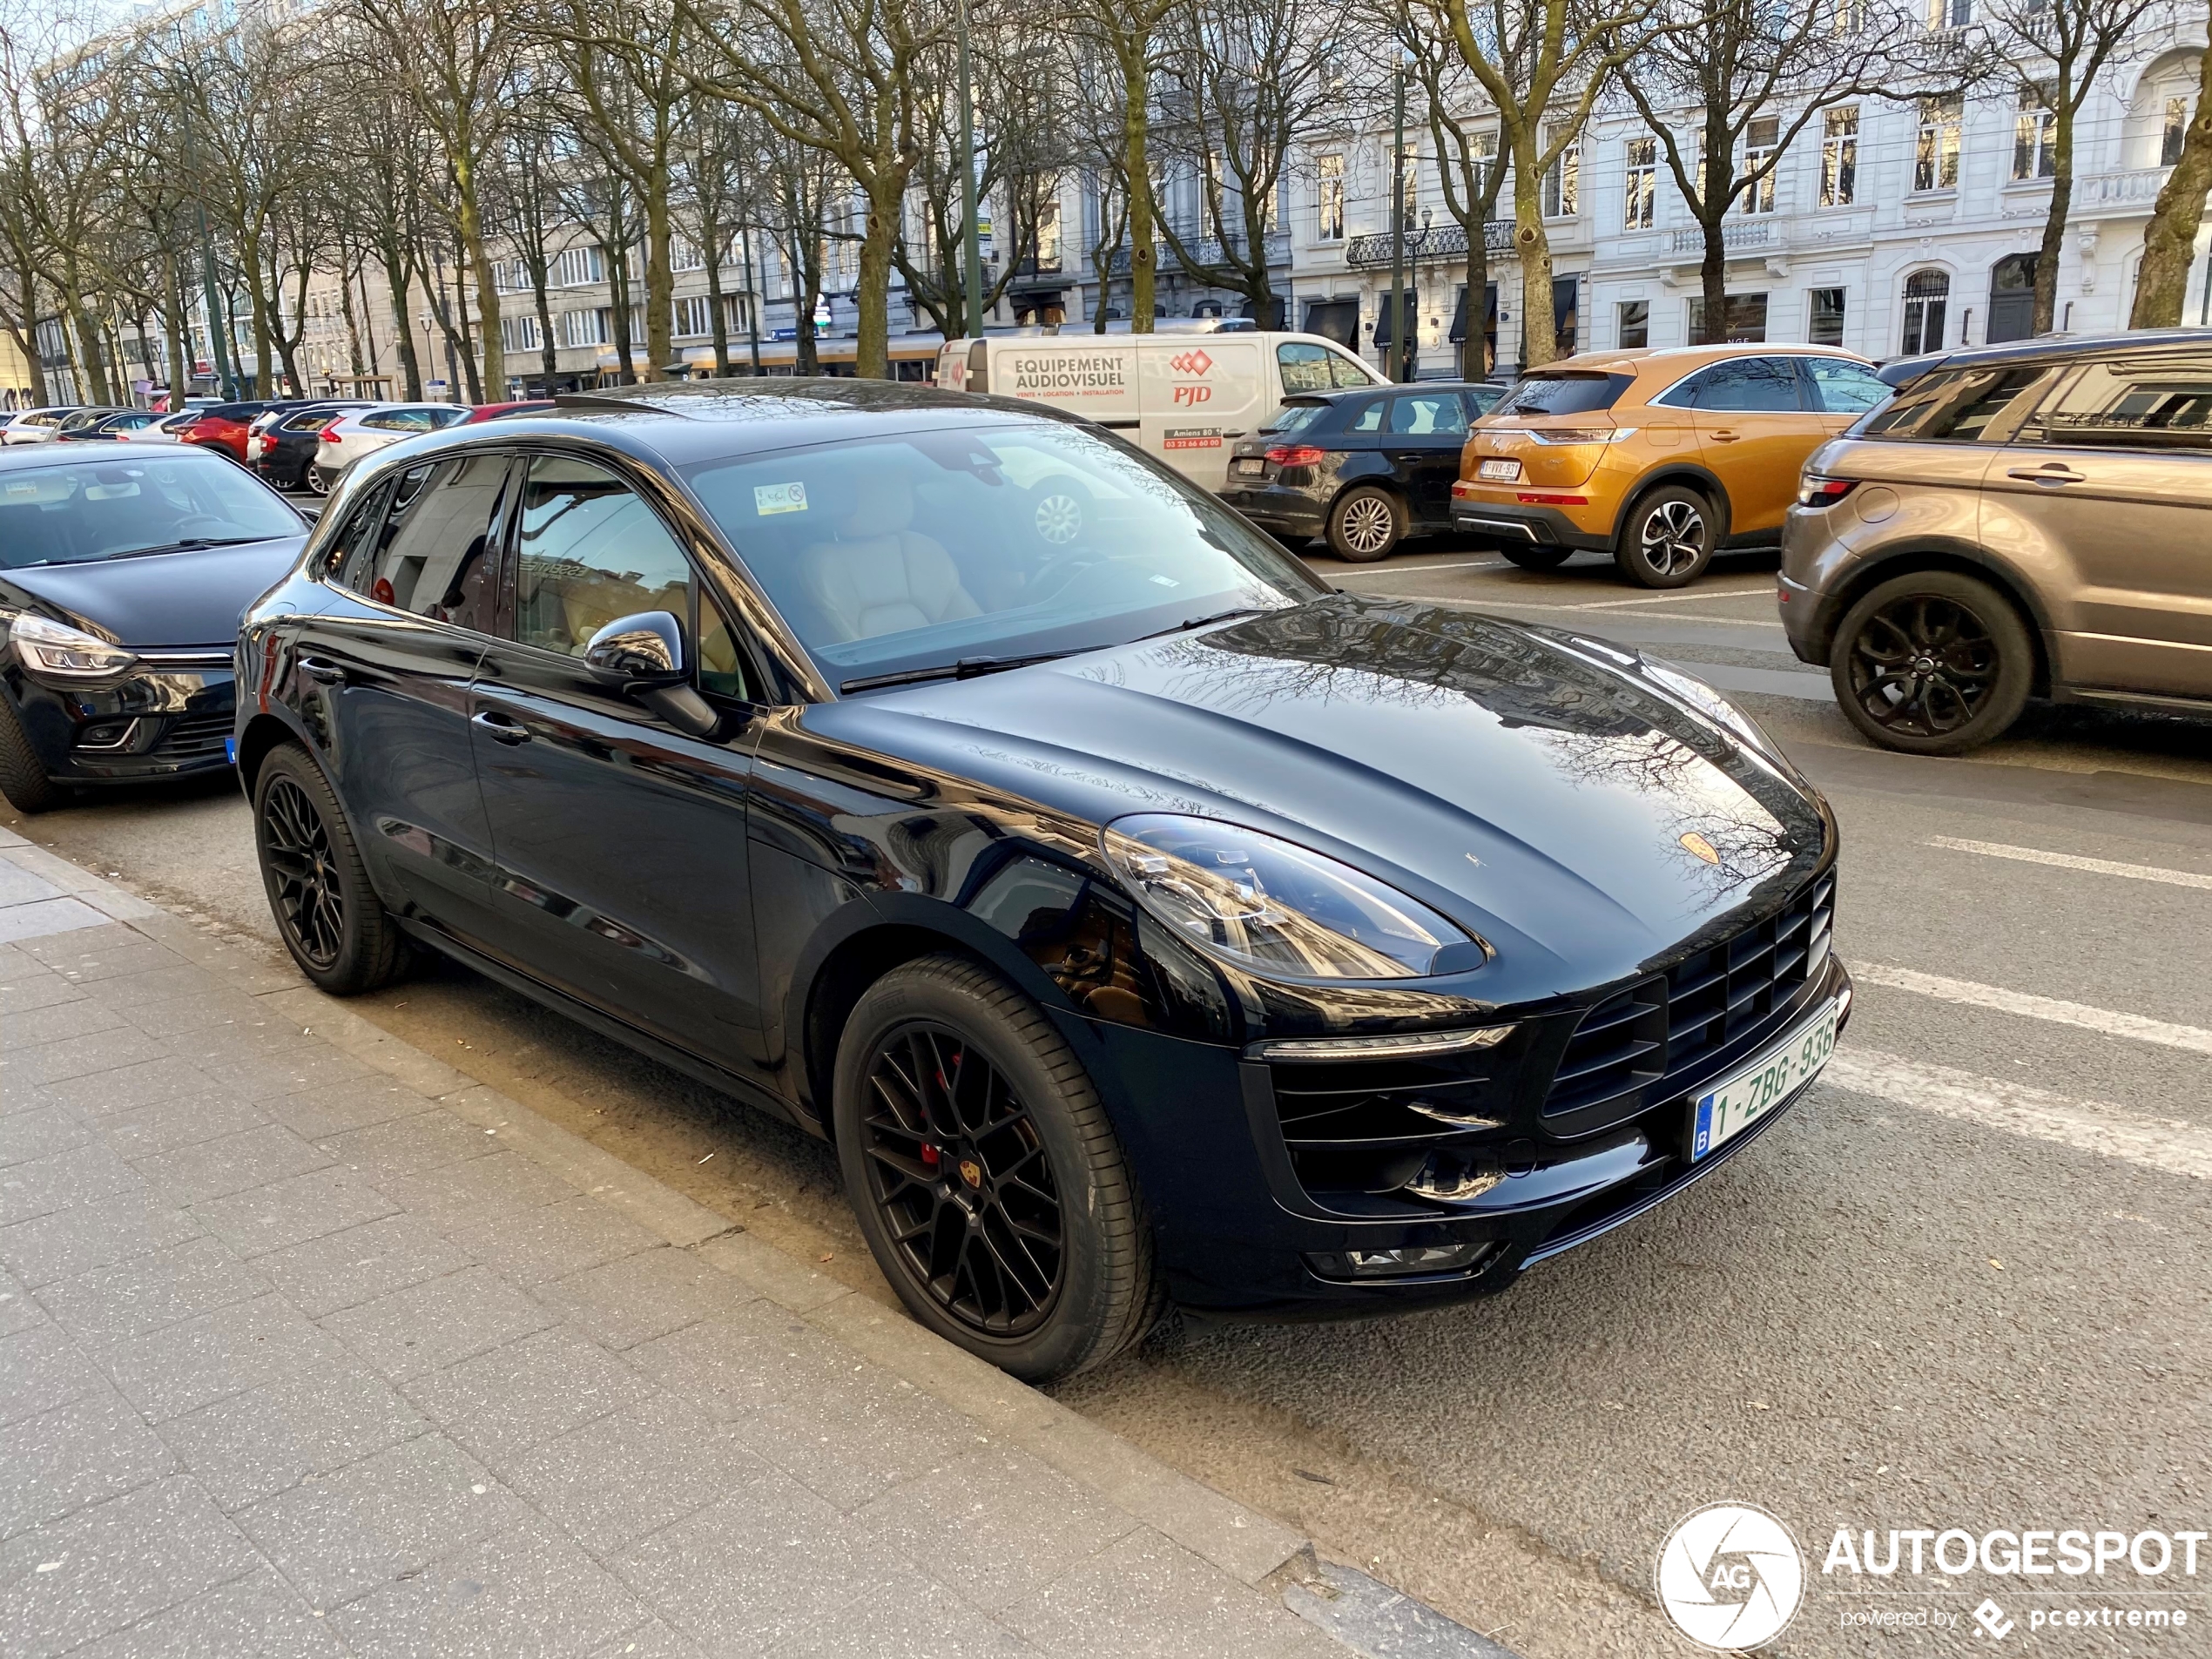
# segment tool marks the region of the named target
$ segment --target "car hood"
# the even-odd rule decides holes
[[[1819,797],[1782,762],[1744,744],[1643,677],[1634,654],[1454,608],[1339,594],[1246,622],[1005,673],[811,708],[803,723],[813,732],[935,766],[1101,824],[1127,813],[1180,811],[1276,833],[1366,868],[1460,920],[1497,949],[1485,992],[1500,1001],[1572,992],[1649,968],[1786,901],[1831,854],[1833,825]]]
[[[242,611],[287,574],[305,542],[303,534],[228,547],[7,570],[3,580],[50,609],[130,647],[228,645],[235,640]]]

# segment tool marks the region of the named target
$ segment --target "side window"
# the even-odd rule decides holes
[[[495,630],[499,563],[495,539],[498,509],[511,463],[508,455],[478,455],[460,456],[410,469],[397,481],[376,544],[367,592],[374,601],[430,618],[487,633]]]
[[[1339,353],[1327,352],[1333,385],[1338,388],[1370,387],[1379,383],[1376,376],[1367,372],[1366,367],[1355,360]]]
[[[1345,429],[1356,433],[1375,433],[1382,430],[1386,399],[1369,401],[1354,415]]]
[[[1332,385],[1331,354],[1320,346],[1304,342],[1287,341],[1278,344],[1277,353],[1283,392],[1286,395],[1329,390]]]
[[[2212,357],[2195,354],[2114,359],[2089,363],[2035,413],[2033,421],[2019,432],[2019,441],[2067,446],[2161,450],[2212,450]]]
[[[1692,375],[1650,400],[1653,405],[1687,409],[1697,408],[1697,401],[1703,386],[1718,371],[1709,368]]]
[[[646,502],[617,476],[594,463],[565,456],[541,455],[531,458],[523,495],[517,548],[516,636],[523,644],[579,657],[594,634],[608,623],[635,613],[665,610],[683,620],[691,615],[692,574],[682,549]]]
[[[331,579],[348,590],[366,594],[373,578],[374,554],[395,482],[388,478],[372,485],[364,498],[348,513],[329,544],[325,569]],[[428,469],[419,469],[426,477]]]
[[[1389,428],[1392,433],[1410,435],[1463,435],[1467,428],[1465,410],[1459,395],[1451,392],[1397,396],[1390,401]]]
[[[1877,409],[1853,428],[1854,435],[1871,438],[1952,442],[2007,442],[2018,435],[2033,442],[2033,435],[2020,430],[2061,371],[2046,367],[2016,366],[2009,368],[1949,371],[1924,376],[1908,384],[1892,404]]]
[[[1858,415],[1877,406],[1890,397],[1892,389],[1865,367],[1847,361],[1817,357],[1807,357],[1797,360],[1806,375],[1813,395],[1813,407],[1830,413]]]
[[[1695,407],[1701,411],[1749,412],[1797,412],[1802,406],[1797,377],[1788,359],[1754,357],[1723,361],[1709,369],[1700,381]]]
[[[698,606],[698,683],[702,690],[729,698],[750,699],[755,696],[745,655],[738,645],[736,635],[718,602],[702,590]]]

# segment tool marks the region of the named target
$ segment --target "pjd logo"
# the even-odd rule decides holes
[[[1179,374],[1204,376],[1213,364],[1210,355],[1203,348],[1179,354],[1170,360],[1170,368]]]
[[[1753,1506],[1723,1501],[1698,1510],[1677,1524],[1662,1546],[1656,1568],[1656,1589],[1663,1608],[1678,1629],[1702,1646],[1724,1652],[1743,1651],[1769,1642],[1787,1627],[1801,1602],[1804,1585],[1804,1558],[1789,1530],[1775,1516]]]

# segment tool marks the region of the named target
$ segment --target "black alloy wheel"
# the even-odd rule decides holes
[[[1665,484],[1638,500],[1623,522],[1615,547],[1615,564],[1630,581],[1649,589],[1674,589],[1688,584],[1709,568],[1716,539],[1713,509],[1703,495],[1683,485]]]
[[[287,949],[306,975],[327,993],[347,995],[374,988],[398,976],[406,963],[405,939],[374,891],[348,826],[327,782],[311,758],[295,745],[285,745],[268,755],[254,784],[255,845],[269,902]]]
[[[1935,570],[1895,578],[1875,588],[1851,608],[1839,626],[1831,661],[1831,680],[1844,712],[1861,732],[1885,746],[1918,754],[1956,754],[1992,740],[2013,723],[2026,704],[2033,676],[2033,647],[2026,628],[2009,602],[1986,584],[1957,571]]]
[[[1065,1245],[1060,1199],[1049,1155],[1017,1091],[986,1054],[950,1027],[925,1020],[899,1028],[879,1041],[868,1079],[873,1098],[863,1121],[872,1193],[907,1269],[948,1315],[994,1337],[1020,1336],[1047,1318],[1060,1289]]]
[[[976,961],[950,954],[919,958],[893,968],[865,990],[844,1022],[832,1080],[831,1124],[848,1199],[879,1267],[917,1322],[1025,1380],[1046,1381],[1098,1365],[1141,1339],[1164,1307],[1150,1221],[1110,1120],[1084,1066],[1040,1007]]]

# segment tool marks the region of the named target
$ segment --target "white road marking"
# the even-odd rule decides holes
[[[1508,562],[1501,560],[1479,560],[1397,566],[1360,573],[1366,576],[1420,574],[1429,571],[1468,569],[1503,570],[1509,567]]]
[[[1770,591],[1764,587],[1737,589],[1715,589],[1603,601],[1593,601],[1585,609],[1608,609],[1737,597],[1756,597]]]
[[[1986,841],[1939,836],[1931,838],[1931,846],[2014,860],[2212,891],[2212,874],[2096,859]]]
[[[1553,604],[1513,599],[1486,591],[1469,597],[1469,601],[1487,608],[1505,610],[1532,610],[1542,611],[1568,612],[1587,615],[1602,608],[1596,602],[1575,604]],[[1664,620],[1755,627],[1781,632],[1781,624],[1776,621],[1703,613],[1672,613]]]
[[[1919,972],[1893,966],[1853,962],[1850,970],[1859,981],[1887,986],[1950,1001],[2087,1028],[2110,1036],[2123,1037],[2212,1055],[2212,1030]]]
[[[2072,1100],[2040,1089],[1871,1050],[1838,1049],[1823,1074],[1823,1082],[1903,1105],[2202,1180],[2212,1180],[2212,1131],[2183,1120],[2150,1116],[2108,1103]]]

